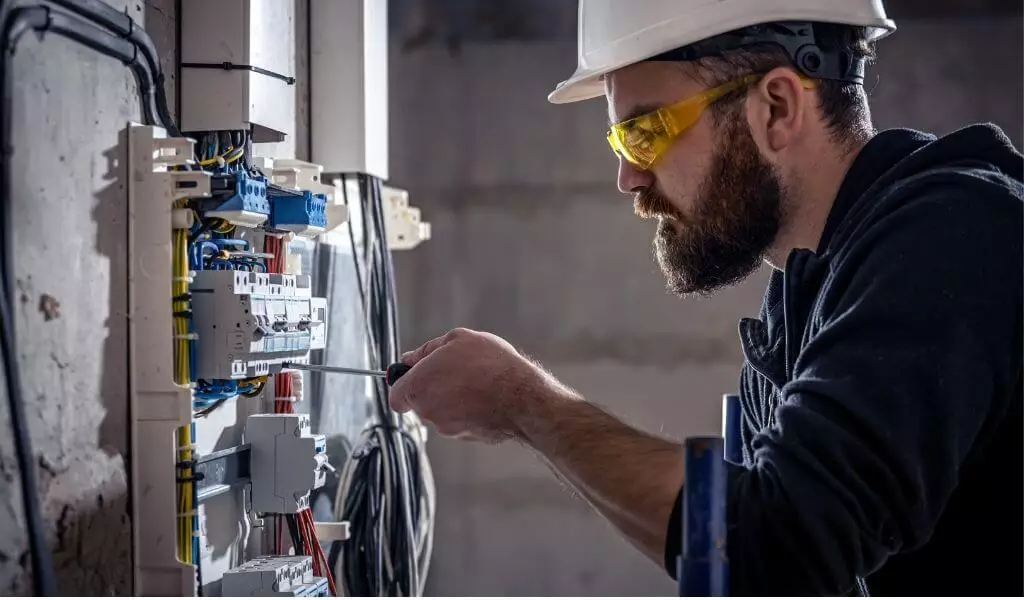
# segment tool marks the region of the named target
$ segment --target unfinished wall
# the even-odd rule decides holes
[[[649,250],[654,225],[634,218],[630,200],[614,189],[615,163],[604,141],[605,104],[600,100],[568,106],[549,106],[545,95],[575,67],[575,41],[520,43],[465,42],[457,53],[436,44],[405,52],[397,39],[391,57],[392,181],[407,190],[433,226],[433,240],[397,257],[404,344],[411,347],[456,325],[494,331],[524,349],[588,397],[638,425],[677,438],[720,431],[720,394],[734,390],[741,357],[736,331],[736,318],[757,312],[765,280],[764,272],[711,300],[680,300],[668,295]],[[513,445],[490,448],[435,438],[429,444],[438,484],[437,536],[428,592],[433,595],[672,595],[675,585],[559,485],[531,453]],[[945,133],[971,121],[991,120],[1005,127],[1017,144],[1022,139],[1020,19],[900,21],[900,31],[881,45],[876,84],[869,85],[878,126],[909,126]]]
[[[127,426],[126,333],[127,329],[125,161],[117,150],[121,130],[139,115],[134,80],[120,63],[51,35],[40,42],[35,35],[24,36],[14,59],[13,202],[14,260],[18,299],[14,307],[27,416],[35,452],[43,514],[62,593],[95,595],[130,594],[131,548],[126,476]],[[0,445],[0,592],[29,593],[28,559],[11,437],[5,432]],[[142,0],[110,2],[142,21]],[[10,431],[6,403],[0,427]]]

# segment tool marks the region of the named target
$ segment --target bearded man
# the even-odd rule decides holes
[[[708,295],[742,280],[765,262],[773,269],[760,316],[740,321],[743,465],[728,465],[727,547],[732,595],[1019,595],[1023,594],[1022,327],[1024,272],[1022,157],[998,127],[974,124],[941,138],[909,129],[874,131],[862,82],[876,40],[896,29],[879,0],[649,0],[634,2],[580,0],[579,68],[548,97],[558,104],[605,96],[610,122],[608,141],[619,158],[618,189],[632,197],[638,216],[658,219],[654,253],[672,292]],[[457,328],[402,357],[413,368],[394,386],[389,400],[396,411],[414,410],[443,435],[493,442],[514,440],[535,450],[634,545],[675,575],[684,453],[680,444],[636,430],[591,404],[498,336]]]

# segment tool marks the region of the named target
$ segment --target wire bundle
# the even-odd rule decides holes
[[[177,431],[178,474],[177,481],[177,504],[178,510],[177,519],[176,542],[178,560],[184,564],[198,566],[200,562],[200,537],[198,511],[198,491],[195,485],[194,460],[195,434],[195,425],[191,424],[179,427]]]
[[[191,330],[191,295],[189,291],[189,284],[191,280],[189,266],[189,233],[187,229],[172,229],[172,294],[174,357],[174,380],[176,384],[184,386],[191,384],[194,370],[194,334]],[[175,202],[175,208],[184,208],[184,201]]]
[[[349,521],[353,526],[351,539],[331,549],[331,562],[338,571],[346,596],[409,596],[422,594],[432,547],[434,503],[433,482],[425,452],[422,428],[415,417],[404,418],[391,411],[388,405],[388,389],[383,380],[377,379],[374,388],[375,419],[363,433],[344,469],[334,505],[335,518]],[[398,360],[399,336],[393,267],[385,233],[380,181],[372,176],[357,175],[362,206],[362,249],[357,248],[352,220],[348,224],[370,353],[371,368],[381,369]],[[347,190],[343,176],[342,189]]]
[[[272,273],[283,273],[285,266],[284,245],[285,243],[283,238],[274,234],[266,233],[264,240],[264,253],[271,255],[266,261],[267,272]]]
[[[304,554],[312,557],[314,575],[318,577],[325,577],[328,581],[330,592],[333,597],[337,595],[335,579],[329,567],[316,531],[311,509],[305,508],[297,513],[296,518],[302,542],[302,549]]]

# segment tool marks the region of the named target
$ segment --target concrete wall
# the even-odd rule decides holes
[[[51,35],[40,42],[34,34],[23,37],[14,60],[13,155],[13,222],[18,302],[14,306],[27,416],[35,451],[43,513],[62,593],[95,595],[130,594],[131,561],[130,527],[125,464],[128,443],[126,362],[127,298],[126,278],[127,214],[123,158],[116,149],[121,129],[139,114],[134,81],[121,64]],[[28,594],[26,540],[6,403],[0,415],[0,542],[0,594]],[[141,22],[144,8],[141,0],[111,1]],[[45,298],[60,304],[57,312],[40,310]]]
[[[548,105],[544,96],[575,67],[575,41],[465,44],[454,57],[448,48],[431,46],[404,53],[396,42],[391,58],[392,182],[407,189],[433,227],[434,240],[397,257],[404,343],[410,347],[457,325],[494,331],[537,358],[568,383],[636,425],[677,438],[720,431],[720,394],[734,390],[741,356],[736,337],[736,318],[757,311],[765,280],[764,272],[711,300],[679,300],[663,292],[663,279],[649,255],[653,226],[632,216],[631,202],[614,189],[615,164],[604,142],[605,105],[602,100],[562,107]],[[673,595],[672,582],[566,491],[529,452],[513,445],[486,447],[435,438],[429,444],[438,484],[439,507],[434,559],[427,592],[436,595]],[[879,127],[908,126],[945,133],[971,121],[990,120],[1002,125],[1019,145],[1022,133],[1020,19],[901,22],[898,34],[882,43],[870,95]]]

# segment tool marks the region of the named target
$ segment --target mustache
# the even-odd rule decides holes
[[[663,216],[673,217],[678,219],[682,216],[679,210],[663,195],[658,192],[653,188],[647,188],[635,193],[634,198],[634,211],[637,216],[645,219]]]

